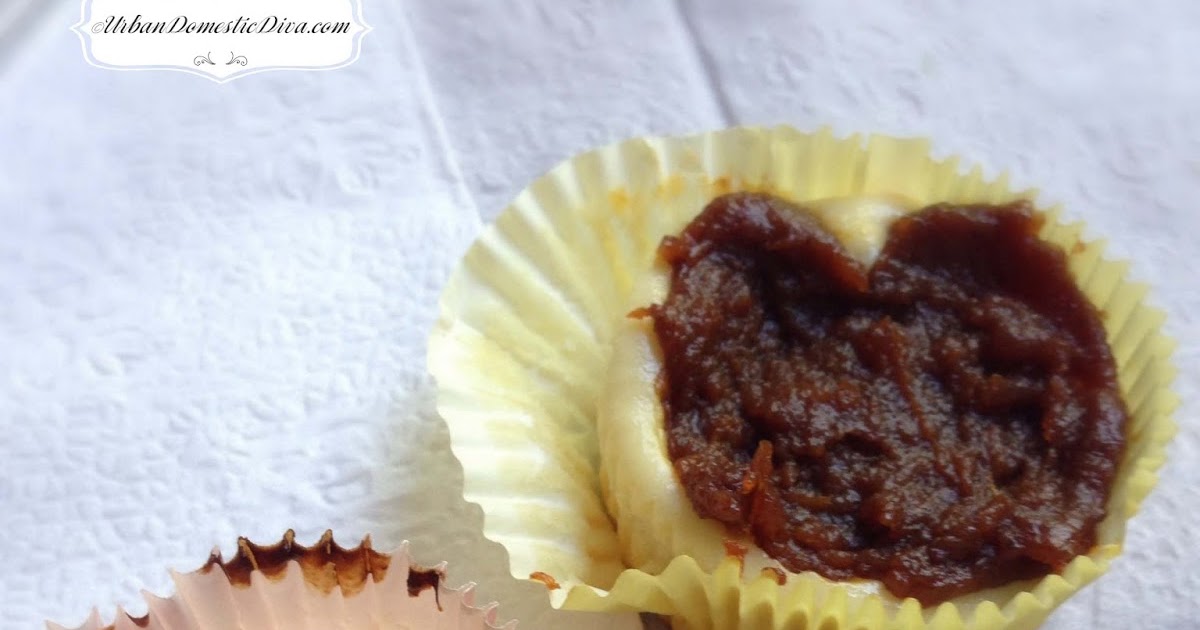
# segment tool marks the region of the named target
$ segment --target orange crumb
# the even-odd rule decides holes
[[[543,583],[549,590],[556,590],[560,588],[560,586],[552,576],[546,573],[538,571],[532,572],[529,577],[529,579]]]
[[[653,316],[653,309],[650,307],[640,307],[630,311],[626,316],[631,319],[641,319]]]
[[[735,558],[743,562],[748,549],[745,545],[733,540],[727,539],[723,541],[727,555]]]
[[[774,580],[778,585],[782,586],[786,585],[787,579],[786,573],[780,569],[775,567],[763,567],[761,574],[767,576]]]

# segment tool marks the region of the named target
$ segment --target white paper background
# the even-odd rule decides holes
[[[1193,423],[1200,347],[1197,245],[1200,215],[1200,3],[1152,0],[1105,7],[1082,1],[844,3],[616,2],[400,2],[366,1],[363,16],[374,28],[354,66],[325,73],[275,72],[220,85],[188,74],[104,71],[85,64],[71,26],[79,17],[73,1],[50,5],[0,61],[0,547],[0,604],[8,627],[36,627],[44,617],[75,624],[96,603],[108,617],[118,602],[141,612],[138,590],[167,591],[167,568],[194,569],[215,543],[230,554],[238,534],[269,541],[291,526],[308,542],[329,526],[347,543],[370,531],[381,548],[411,538],[419,561],[450,560],[453,580],[476,580],[527,628],[585,626],[588,616],[543,615],[537,588],[507,581],[502,551],[480,540],[481,515],[461,500],[461,469],[448,454],[448,433],[434,415],[422,354],[439,287],[470,240],[532,178],[578,150],[632,135],[697,131],[743,121],[932,136],[939,152],[971,155],[993,173],[1003,168],[1112,239],[1112,253],[1135,259],[1133,274],[1157,285],[1152,300],[1170,311],[1169,331],[1180,340],[1180,427],[1163,480],[1130,527],[1126,553],[1106,576],[1055,613],[1051,628],[1200,628],[1200,531],[1193,526],[1200,501],[1200,435]]]

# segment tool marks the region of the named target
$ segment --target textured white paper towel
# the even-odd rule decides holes
[[[1112,240],[1112,251],[1135,259],[1133,274],[1155,283],[1154,301],[1170,310],[1169,331],[1180,340],[1181,431],[1160,485],[1129,529],[1128,550],[1107,576],[1063,606],[1050,628],[1200,627],[1200,534],[1192,527],[1200,495],[1200,435],[1192,424],[1200,346],[1196,245],[1200,215],[1200,5],[1158,0],[1096,10],[1087,2],[777,3],[673,2],[367,2],[364,15],[374,28],[356,65],[332,72],[259,74],[221,87],[198,77],[168,73],[103,71],[86,65],[69,26],[79,15],[73,2],[60,3],[0,68],[0,509],[0,602],[13,627],[35,627],[45,618],[77,623],[92,605],[142,610],[137,590],[167,591],[167,568],[193,569],[216,543],[230,554],[237,534],[270,541],[291,526],[308,542],[330,526],[348,543],[369,532],[382,548],[410,538],[419,561],[450,560],[452,580],[475,580],[526,628],[610,626],[586,615],[547,614],[537,588],[506,580],[503,553],[480,539],[481,514],[461,500],[461,470],[449,454],[447,431],[434,414],[422,353],[439,286],[481,225],[534,176],[578,150],[633,134],[687,132],[745,121],[930,135],[940,152],[960,152],[1041,189]]]

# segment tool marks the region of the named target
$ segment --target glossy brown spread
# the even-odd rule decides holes
[[[1124,442],[1127,414],[1116,385],[1116,370],[1098,313],[1072,281],[1063,251],[1037,238],[1040,219],[1025,202],[1004,206],[933,206],[895,221],[881,255],[869,270],[848,255],[836,239],[795,206],[765,195],[737,194],[717,198],[677,237],[665,238],[659,253],[673,270],[666,302],[638,312],[650,316],[664,357],[660,383],[670,458],[697,513],[753,535],[758,545],[792,571],[812,570],[832,579],[880,579],[893,594],[930,605],[974,590],[1061,570],[1072,558],[1092,548]]]

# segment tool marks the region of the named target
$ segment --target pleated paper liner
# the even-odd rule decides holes
[[[369,537],[350,550],[338,546],[329,531],[314,546],[306,547],[295,542],[293,532],[288,531],[280,542],[264,547],[239,538],[237,555],[225,562],[216,550],[202,568],[189,573],[171,573],[177,593],[165,599],[145,592],[148,614],[134,618],[119,608],[114,622],[106,625],[96,610],[78,630],[396,630],[413,628],[447,630],[515,629],[516,621],[496,626],[497,605],[473,606],[473,583],[455,590],[444,586],[445,563],[432,568],[422,568],[413,563],[407,542],[390,555],[373,550]],[[65,630],[64,626],[48,623],[49,630]]]
[[[1104,260],[1101,243],[1081,241],[1082,225],[1060,223],[1058,209],[1049,209],[1042,237],[1065,248],[1075,280],[1103,314],[1131,419],[1127,446],[1094,549],[1057,575],[986,591],[924,609],[914,600],[897,601],[872,583],[835,583],[810,573],[789,576],[784,585],[712,550],[677,557],[651,573],[623,566],[621,545],[601,493],[596,411],[610,358],[610,342],[630,309],[633,288],[652,265],[661,237],[679,232],[717,194],[739,190],[766,191],[798,202],[856,196],[899,196],[918,208],[939,201],[1003,203],[1035,194],[1010,190],[1006,177],[987,181],[978,167],[964,171],[958,158],[933,159],[928,140],[878,136],[838,138],[828,130],[811,133],[785,128],[738,128],[681,138],[640,138],[595,150],[566,161],[528,187],[470,249],[441,296],[440,317],[430,339],[429,366],[438,383],[438,409],[450,426],[453,450],[464,466],[466,498],[484,508],[486,536],[507,547],[514,576],[549,573],[562,587],[549,592],[553,605],[584,610],[641,610],[674,616],[676,624],[696,628],[1017,628],[1034,626],[1065,598],[1102,573],[1120,550],[1126,522],[1153,485],[1174,427],[1170,415],[1178,401],[1168,388],[1175,374],[1168,361],[1174,345],[1160,333],[1163,314],[1144,305],[1146,286],[1125,282],[1126,265]]]

